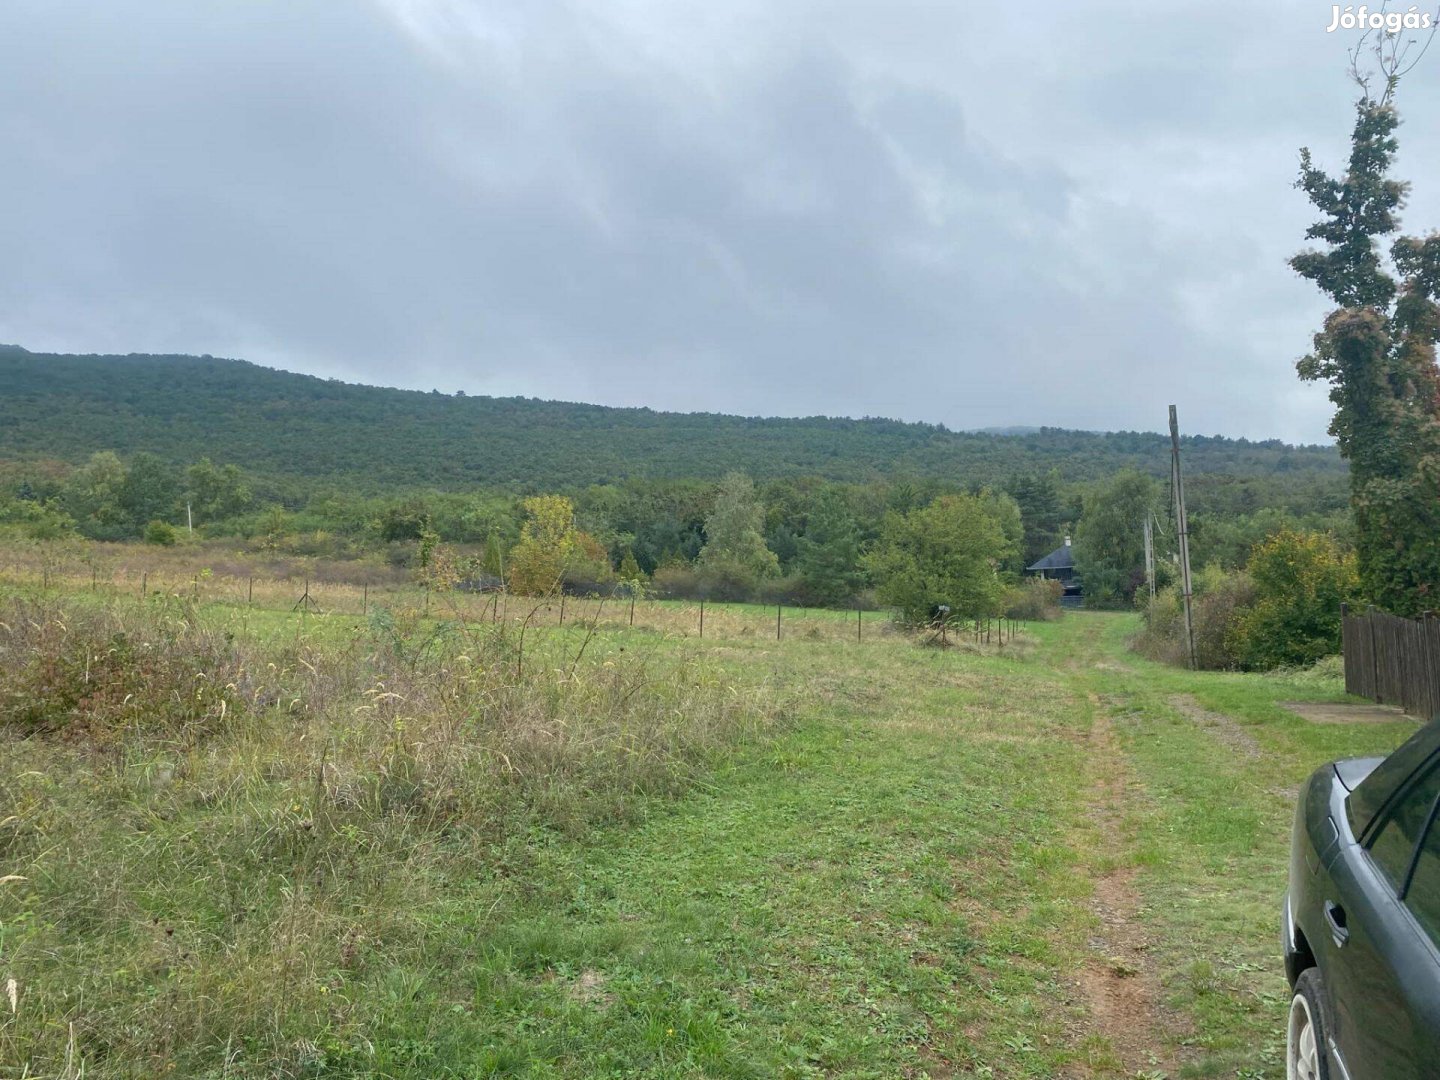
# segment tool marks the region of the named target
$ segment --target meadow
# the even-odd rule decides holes
[[[293,580],[231,575],[173,563],[160,568],[38,563],[16,554],[0,569],[0,1077],[1059,1077],[1281,1077],[1285,994],[1276,931],[1295,788],[1329,758],[1391,749],[1414,723],[1313,723],[1284,704],[1344,700],[1333,675],[1192,673],[1159,666],[1129,652],[1133,616],[1075,613],[998,640],[929,646],[868,614],[786,611],[777,642],[774,609],[708,605],[703,639],[695,605],[618,602],[552,605],[419,590],[395,580],[354,583],[316,566],[310,606]]]

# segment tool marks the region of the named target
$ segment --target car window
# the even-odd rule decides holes
[[[1397,802],[1388,812],[1387,817],[1372,839],[1370,846],[1371,857],[1398,894],[1403,886],[1416,848],[1416,843],[1429,818],[1431,808],[1440,792],[1440,769],[1432,765],[1426,773],[1410,785]]]
[[[1405,898],[1405,904],[1436,945],[1440,948],[1440,825],[1432,820],[1416,861],[1415,868]]]
[[[1354,835],[1358,837],[1367,832],[1378,814],[1390,800],[1390,796],[1410,777],[1440,751],[1440,719],[1425,725],[1377,766],[1353,791],[1347,801],[1347,815]]]

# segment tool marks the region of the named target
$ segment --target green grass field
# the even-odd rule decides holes
[[[1001,646],[922,647],[871,616],[855,642],[852,615],[812,615],[816,630],[775,637],[763,611],[709,612],[706,639],[686,630],[691,611],[631,627],[617,614],[563,628],[535,619],[521,652],[514,624],[457,626],[419,612],[305,617],[285,609],[86,593],[50,598],[12,585],[0,595],[0,985],[0,1077],[1262,1077],[1281,1078],[1285,991],[1276,931],[1294,789],[1313,768],[1336,756],[1389,750],[1414,729],[1411,723],[1315,724],[1278,703],[1343,698],[1335,680],[1175,672],[1129,653],[1132,617],[1074,613]]]

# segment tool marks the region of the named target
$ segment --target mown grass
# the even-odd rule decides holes
[[[1070,656],[1076,681],[1098,693],[1113,718],[1140,789],[1125,822],[1132,862],[1140,867],[1145,923],[1156,935],[1168,1006],[1184,1025],[1190,1076],[1283,1077],[1284,1019],[1288,996],[1276,944],[1296,789],[1315,768],[1335,758],[1389,752],[1415,730],[1416,722],[1402,718],[1392,723],[1316,724],[1282,705],[1285,701],[1344,701],[1343,680],[1302,674],[1193,673],[1147,661],[1125,648],[1139,621],[1129,616],[1093,616],[1051,629],[1055,646]]]
[[[416,611],[369,618],[78,594],[62,600],[9,593],[0,673],[0,872],[25,878],[0,884],[0,981],[17,980],[17,1010],[0,999],[0,1076],[395,1077],[1125,1076],[1075,980],[1090,957],[1094,874],[1118,864],[1139,866],[1143,919],[1174,1026],[1154,1036],[1186,1062],[1185,1076],[1275,1076],[1283,985],[1273,939],[1293,786],[1324,759],[1395,745],[1405,728],[1309,724],[1276,702],[1338,694],[1334,683],[1172,672],[1126,654],[1132,620],[1085,614],[1035,628],[1004,650],[922,648],[903,636],[719,634],[706,636],[600,618],[595,626],[529,625],[522,655],[516,625],[461,625]],[[167,627],[180,659],[151,685],[56,715],[34,709],[35,673],[15,650],[74,656],[111,647],[115,628],[163,642]],[[1090,726],[1106,710],[1133,781],[1116,838],[1096,835]],[[231,667],[225,717],[212,696],[176,701],[185,656]],[[1233,720],[1259,751],[1248,755],[1171,704],[1178,694]],[[761,613],[736,612],[741,630]]]

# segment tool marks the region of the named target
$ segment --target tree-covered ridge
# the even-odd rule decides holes
[[[1017,473],[1061,469],[1067,482],[1095,480],[1128,466],[1163,476],[1167,466],[1165,437],[1148,432],[1090,433],[1047,428],[1023,435],[949,431],[942,426],[871,418],[765,418],[662,412],[528,399],[451,395],[365,386],[268,369],[243,361],[187,356],[85,356],[35,353],[0,345],[0,459],[84,462],[94,451],[150,452],[177,464],[208,458],[237,464],[262,481],[326,481],[374,493],[415,486],[446,490],[501,487],[524,491],[565,489],[637,479],[716,478],[734,469],[762,480],[796,475],[859,483],[897,475],[994,485]],[[1244,477],[1335,478],[1346,468],[1334,448],[1196,435],[1186,440],[1186,468],[1192,473]]]

